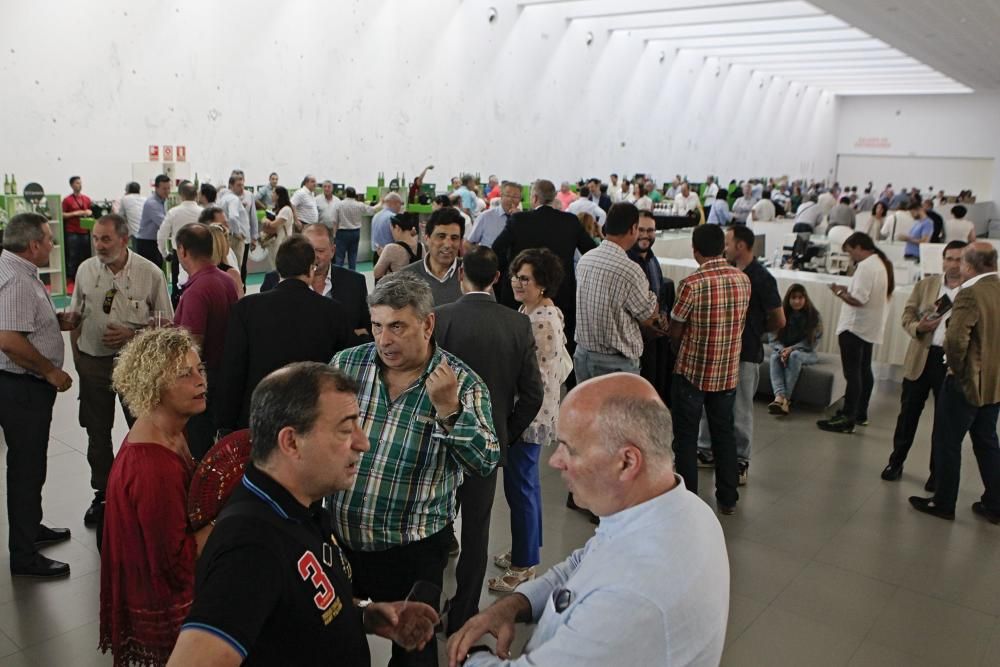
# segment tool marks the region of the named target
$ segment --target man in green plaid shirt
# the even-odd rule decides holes
[[[354,487],[331,498],[337,536],[349,555],[356,597],[388,601],[406,599],[415,581],[431,582],[441,589],[452,533],[451,524],[456,513],[455,493],[464,475],[488,476],[498,464],[500,450],[493,423],[490,396],[485,383],[461,360],[436,346],[433,340],[433,296],[425,281],[409,273],[396,273],[382,280],[369,297],[374,342],[337,353],[330,363],[359,382],[360,421],[372,448],[362,456]],[[421,651],[409,654],[394,644],[392,665],[438,665],[435,641]]]

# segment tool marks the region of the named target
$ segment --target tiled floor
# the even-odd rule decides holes
[[[928,453],[929,414],[925,415],[902,483],[883,483],[878,476],[887,456],[898,399],[898,385],[883,384],[873,400],[872,424],[852,436],[825,434],[814,428],[815,413],[801,412],[780,421],[768,415],[762,402],[755,407],[755,440],[749,487],[744,488],[737,516],[721,518],[727,537],[732,574],[731,610],[724,665],[800,666],[845,665],[965,666],[1000,665],[1000,528],[977,519],[968,508],[982,490],[977,470],[967,445],[957,520],[953,524],[915,513],[905,497],[921,492]],[[49,453],[49,472],[44,494],[45,521],[73,529],[73,541],[47,549],[47,555],[72,563],[72,578],[52,583],[10,579],[4,562],[0,576],[0,667],[31,665],[111,665],[111,660],[97,652],[99,563],[92,532],[85,529],[81,517],[90,497],[85,434],[77,424],[73,392],[57,399]],[[564,508],[565,493],[558,474],[545,466],[542,475],[545,506],[543,568],[557,562],[589,537],[593,527],[581,516]],[[508,548],[506,505],[499,490],[493,518],[491,553]],[[387,642],[373,640],[373,665],[385,665],[388,655]],[[711,475],[702,471],[703,497],[711,504]],[[6,541],[6,513],[0,513],[0,539]],[[116,442],[124,436],[124,423],[119,415]],[[528,629],[520,631],[519,644],[528,637]],[[483,603],[488,605],[492,595],[484,591]]]

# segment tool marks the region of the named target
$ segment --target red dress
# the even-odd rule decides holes
[[[110,648],[116,666],[141,665],[165,665],[193,600],[196,544],[188,529],[186,502],[194,464],[161,445],[152,443],[131,443],[126,439],[113,464],[107,487],[101,559],[100,626],[100,649],[105,652]]]

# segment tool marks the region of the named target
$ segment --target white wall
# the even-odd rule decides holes
[[[842,154],[956,158],[989,158],[994,159],[990,190],[974,192],[980,200],[993,200],[1000,196],[1000,133],[997,128],[1000,117],[1000,93],[975,93],[967,95],[860,97],[843,98],[840,103],[838,127],[837,152]],[[907,187],[913,186],[926,187],[935,183],[902,183],[895,179],[894,184]],[[875,183],[876,188],[882,187],[885,183]]]
[[[250,184],[263,182],[273,168],[286,184],[297,184],[305,172],[358,186],[374,183],[376,170],[405,171],[409,179],[428,162],[437,165],[429,180],[443,185],[447,177],[465,169],[525,180],[540,177],[562,180],[597,174],[650,172],[662,179],[678,172],[699,180],[710,170],[725,179],[777,174],[817,178],[833,175],[838,102],[835,97],[753,77],[743,68],[718,72],[715,61],[679,56],[663,46],[601,29],[599,21],[566,23],[557,4],[519,10],[513,0],[361,0],[223,3],[183,0],[137,3],[120,0],[6,3],[0,30],[0,78],[5,84],[5,101],[0,107],[0,172],[16,172],[19,186],[36,179],[49,191],[64,192],[69,175],[82,174],[88,195],[117,196],[131,176],[131,163],[145,160],[148,144],[186,144],[190,164],[201,180],[221,181],[234,166],[246,169]],[[490,4],[500,10],[496,23],[486,21]],[[584,41],[588,29],[596,36],[589,48]]]

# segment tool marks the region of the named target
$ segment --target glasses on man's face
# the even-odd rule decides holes
[[[105,314],[110,314],[114,299],[118,291],[116,287],[112,287],[106,294],[103,303],[102,309]]]
[[[511,275],[510,278],[511,282],[520,284],[520,286],[525,287],[533,281],[533,278],[529,276],[519,275]]]
[[[654,228],[638,228],[638,232],[641,234],[654,235],[656,231],[654,226]]]

